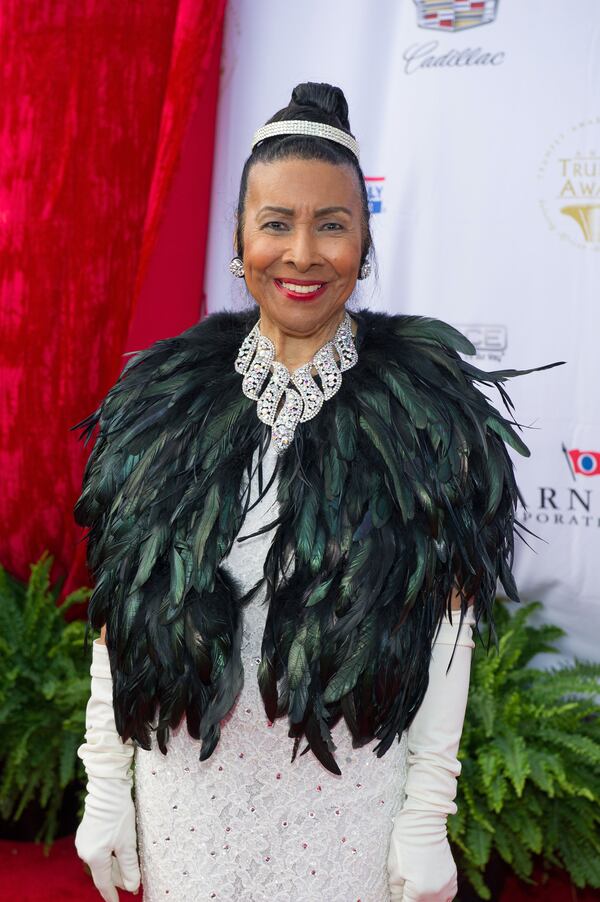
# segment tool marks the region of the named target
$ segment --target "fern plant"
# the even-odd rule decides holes
[[[74,780],[83,780],[85,776],[82,762],[77,758],[76,751],[84,736],[86,706],[90,691],[89,663],[83,652],[85,622],[78,620],[67,623],[63,617],[71,605],[88,599],[92,591],[84,587],[70,594],[60,605],[56,605],[59,589],[50,587],[49,576],[54,558],[45,551],[39,561],[31,565],[29,582],[25,584],[13,577],[0,565],[0,756],[0,817],[17,821],[32,800],[42,808],[42,822],[35,841],[44,840],[46,852],[56,833],[58,816],[66,787]]]
[[[496,604],[499,649],[487,651],[490,628],[484,625],[474,651],[468,706],[459,755],[462,765],[457,797],[458,813],[448,818],[448,832],[460,873],[465,876],[482,899],[492,898],[483,873],[492,853],[499,855],[519,878],[530,884],[535,855],[545,868],[554,865],[567,871],[576,887],[600,887],[600,707],[596,700],[599,687],[600,664],[576,660],[573,665],[541,670],[527,666],[537,653],[558,652],[554,642],[566,633],[559,627],[548,624],[534,627],[527,621],[542,604],[536,600],[520,607],[511,617],[504,603]]]

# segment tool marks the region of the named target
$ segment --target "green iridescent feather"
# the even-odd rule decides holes
[[[515,534],[529,531],[514,518],[519,494],[507,445],[526,456],[529,452],[516,431],[505,380],[534,370],[485,372],[459,357],[476,350],[462,333],[438,319],[357,310],[359,363],[344,373],[341,388],[313,419],[298,426],[293,444],[277,463],[279,515],[264,570],[268,606],[257,678],[268,718],[287,716],[294,760],[301,737],[326,768],[339,775],[330,728],[344,716],[356,747],[378,738],[374,751],[380,757],[410,724],[426,692],[431,648],[456,579],[463,588],[462,616],[472,595],[477,619],[485,614],[491,623],[498,578],[509,598],[520,600],[511,572]],[[201,742],[200,761],[210,757],[219,741],[221,721],[235,701],[245,679],[240,654],[243,609],[261,585],[246,592],[221,564],[243,524],[254,450],[267,445],[271,430],[257,419],[255,403],[245,397],[233,366],[240,344],[258,318],[255,310],[213,314],[175,338],[159,341],[133,357],[95,412],[75,426],[87,440],[99,425],[75,511],[77,522],[88,527],[88,562],[96,583],[89,607],[89,625],[98,628],[105,623],[114,684],[115,719],[119,733],[149,749],[152,725],[158,710],[157,740],[166,755],[170,730],[186,715],[189,733]],[[476,383],[497,387],[510,417],[494,408]]]

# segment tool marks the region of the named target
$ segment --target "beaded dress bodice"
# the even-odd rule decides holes
[[[232,709],[221,723],[221,738],[211,758],[199,762],[200,743],[189,736],[184,721],[172,732],[166,757],[162,755],[153,737],[152,751],[135,748],[135,790],[139,850],[145,901],[200,902],[211,899],[232,902],[385,902],[389,899],[386,862],[393,817],[403,804],[407,762],[406,731],[381,759],[371,751],[377,741],[353,750],[352,738],[343,718],[331,729],[341,776],[330,773],[310,752],[290,761],[293,746],[285,716],[272,723],[266,717],[256,678],[266,613],[263,589],[244,610],[244,628],[241,654],[245,673],[244,685]],[[259,580],[273,534],[273,530],[234,545],[222,563],[237,575],[246,591]],[[248,514],[238,537],[251,533],[277,516],[276,479],[265,495]],[[265,485],[272,473],[278,455],[271,444],[263,461]],[[250,501],[257,499],[258,486],[253,482]]]

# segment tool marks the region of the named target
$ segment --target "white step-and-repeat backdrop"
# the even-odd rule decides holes
[[[540,599],[546,605],[541,618],[562,626],[569,633],[560,646],[562,658],[600,658],[600,5],[597,0],[498,0],[443,2],[403,0],[301,0],[229,0],[222,72],[206,291],[210,311],[240,304],[240,283],[228,274],[239,178],[254,130],[288,101],[295,83],[322,80],[342,87],[349,101],[351,126],[358,139],[372,206],[380,280],[361,285],[361,302],[375,309],[435,316],[457,325],[478,347],[478,364],[485,369],[525,368],[563,359],[568,365],[510,380],[508,387],[532,455],[528,460],[512,454],[527,507],[518,516],[540,539],[529,538],[532,549],[517,539],[515,575],[524,600]],[[539,656],[536,665],[560,663],[556,656]],[[495,392],[492,402],[505,410]]]

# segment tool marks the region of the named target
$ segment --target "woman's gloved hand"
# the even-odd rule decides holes
[[[473,641],[472,626],[475,622],[473,609],[469,606],[459,633],[460,611],[453,611],[451,624],[446,614],[433,647],[429,670],[429,683],[422,704],[408,729],[408,769],[405,804],[394,820],[388,857],[391,902],[451,902],[457,894],[457,872],[448,841],[446,823],[448,814],[457,813],[455,799],[461,764],[457,757],[468,698]],[[450,670],[445,674],[454,650],[454,655]],[[458,645],[453,648],[458,635]]]
[[[132,741],[123,742],[116,729],[112,695],[112,678],[107,646],[95,639],[90,672],[92,677],[90,698],[86,710],[86,742],[81,745],[77,752],[84,764],[88,779],[84,815],[75,836],[75,844],[78,856],[90,866],[94,884],[106,902],[120,902],[116,887],[135,892],[140,886],[140,872],[137,853],[135,808],[131,792],[133,780],[132,761],[134,748]]]

